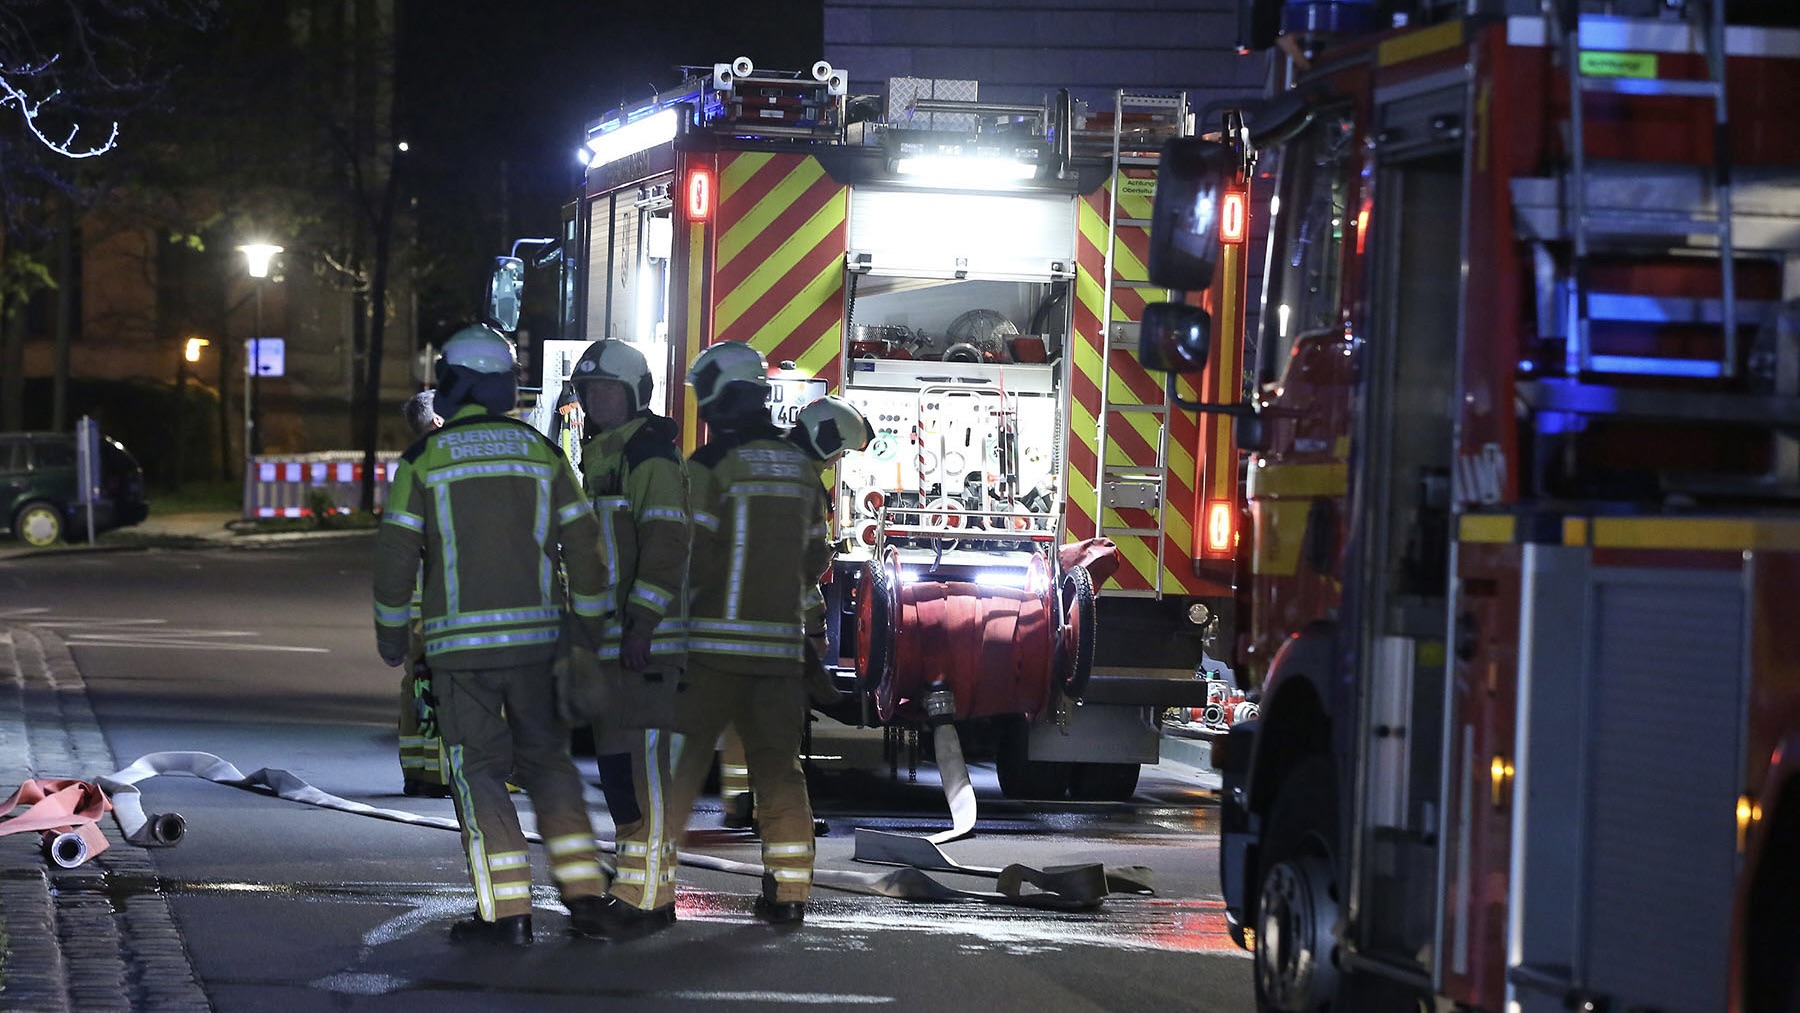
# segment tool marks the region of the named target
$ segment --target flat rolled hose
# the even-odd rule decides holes
[[[80,866],[89,856],[89,845],[80,833],[71,830],[59,833],[47,830],[44,834],[43,845],[46,857],[53,864],[61,868],[70,869]]]
[[[150,843],[159,846],[175,846],[185,837],[186,827],[184,818],[177,812],[153,813],[149,818],[147,824]]]
[[[1058,646],[1057,674],[1062,692],[1071,699],[1081,699],[1091,676],[1095,648],[1096,628],[1096,610],[1093,580],[1084,566],[1075,566],[1064,572],[1061,587],[1064,621]]]
[[[892,638],[892,594],[894,574],[889,571],[883,559],[877,558],[868,563],[859,582],[859,598],[857,609],[858,650],[856,657],[856,673],[858,685],[871,690],[883,680],[891,660]]]

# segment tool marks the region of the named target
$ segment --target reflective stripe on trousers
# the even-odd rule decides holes
[[[718,747],[720,794],[727,817],[735,812],[738,798],[752,791],[743,743],[734,726],[728,726],[720,738]]]
[[[630,735],[631,779],[640,817],[637,821],[615,824],[617,872],[608,893],[635,907],[648,910],[673,903],[678,835],[670,835],[668,792],[672,733],[658,729],[644,729]]]
[[[684,730],[676,746],[674,776],[670,793],[671,827],[684,828],[713,758],[712,746],[727,725],[734,725],[743,742],[751,780],[754,784],[764,863],[770,881],[764,887],[768,899],[779,902],[805,901],[810,893],[813,863],[812,814],[800,758],[801,735],[808,712],[803,677],[797,673],[778,675],[746,675],[719,668],[690,656],[688,691],[678,696],[678,726]]]
[[[509,775],[529,793],[548,852],[552,875],[563,899],[598,895],[603,887],[597,847],[583,797],[583,786],[568,752],[569,732],[556,715],[549,661],[510,668],[479,670],[436,670],[433,679],[447,766],[479,917],[489,920],[525,914],[531,910],[529,853],[515,807],[506,786]]]

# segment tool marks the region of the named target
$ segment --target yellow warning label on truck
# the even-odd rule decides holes
[[[1121,195],[1128,196],[1153,197],[1155,188],[1155,178],[1125,177],[1122,182]]]
[[[1582,75],[1596,77],[1655,79],[1658,75],[1658,59],[1656,54],[1600,51],[1582,51],[1579,56],[1579,68]]]

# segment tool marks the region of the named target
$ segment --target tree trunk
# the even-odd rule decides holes
[[[363,480],[360,492],[360,509],[371,514],[375,509],[376,455],[381,408],[382,370],[394,213],[400,164],[397,157],[389,162],[380,211],[376,222],[371,270],[370,301],[370,320],[362,418]]]
[[[232,352],[235,341],[230,335],[228,327],[220,330],[221,338],[218,344],[218,421],[220,476],[227,480],[233,475],[231,445],[232,428],[229,407]]]
[[[24,391],[24,350],[28,300],[25,296],[0,300],[0,430],[15,431],[24,429],[23,395]]]

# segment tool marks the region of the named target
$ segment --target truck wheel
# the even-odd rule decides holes
[[[62,513],[51,503],[44,501],[33,501],[20,508],[13,520],[13,532],[17,539],[35,547],[47,547],[62,539],[64,532],[64,519]]]
[[[1079,763],[1073,765],[1071,796],[1077,800],[1122,802],[1131,799],[1138,783],[1141,767],[1134,763]]]
[[[1254,981],[1259,1012],[1314,1013],[1330,1009],[1337,987],[1335,927],[1339,916],[1332,851],[1336,847],[1338,823],[1335,765],[1329,756],[1318,754],[1301,759],[1279,786],[1263,841],[1259,898],[1255,920]]]
[[[1028,758],[1029,726],[1024,716],[1015,716],[997,719],[996,770],[1002,794],[1010,799],[1061,800],[1068,794],[1071,781],[1071,764],[1066,762],[1034,761]]]

